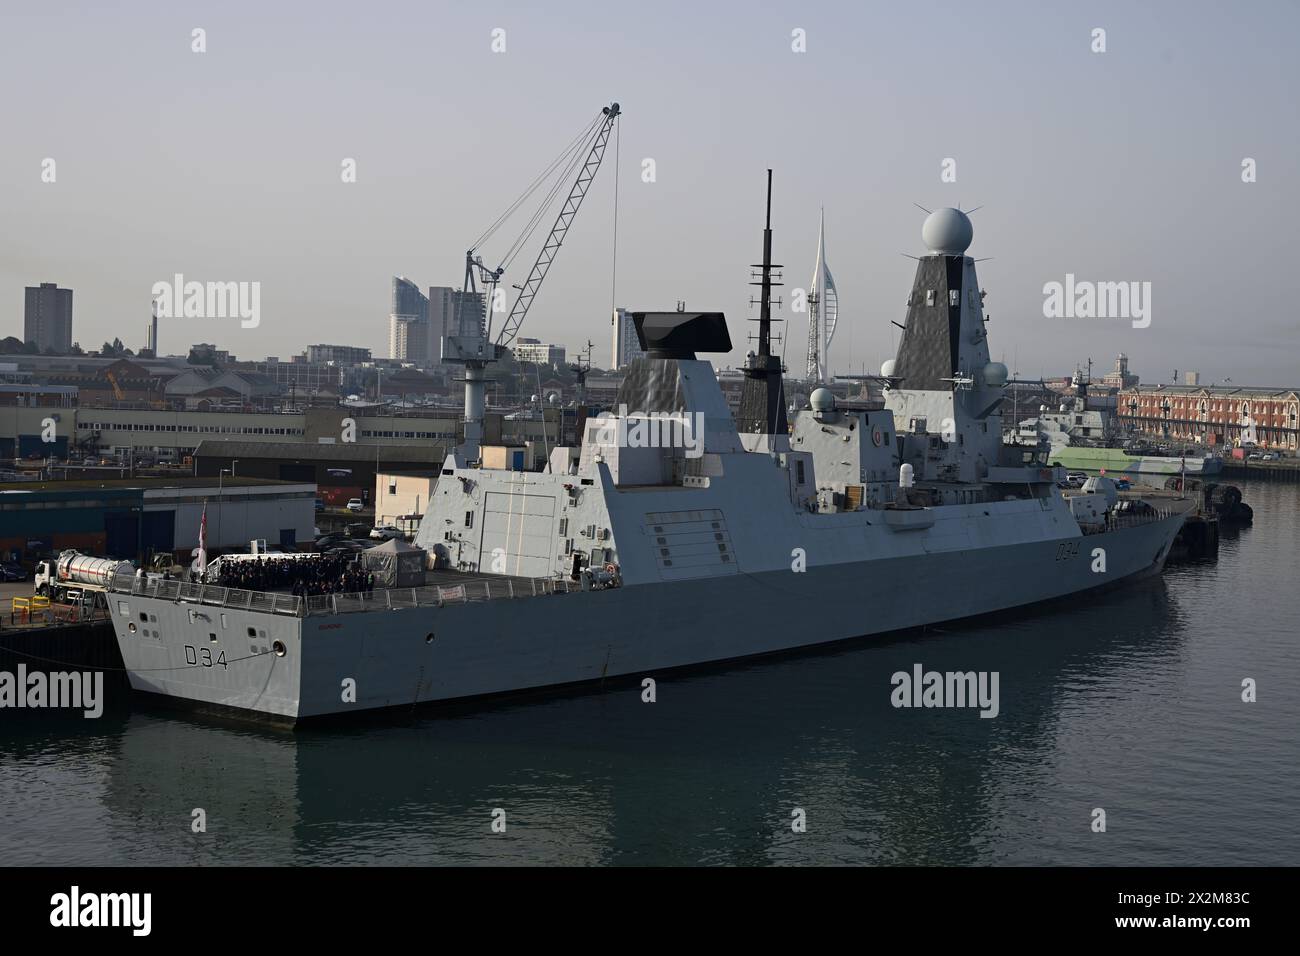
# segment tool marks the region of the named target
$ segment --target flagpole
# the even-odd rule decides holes
[[[206,577],[207,565],[207,525],[206,516],[207,500],[205,496],[200,522],[198,540],[198,546],[194,553],[196,559],[194,567],[198,574],[200,581]]]

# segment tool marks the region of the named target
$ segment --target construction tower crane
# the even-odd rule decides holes
[[[478,458],[484,412],[484,394],[487,365],[498,360],[516,336],[599,169],[615,123],[621,114],[618,102],[607,106],[466,252],[464,294],[457,299],[456,334],[447,336],[443,354],[444,360],[465,365],[465,438],[457,452],[468,462]],[[492,337],[492,313],[498,285],[505,271],[551,206],[564,180],[576,169],[576,177],[524,284],[514,286],[519,292],[494,341]],[[496,268],[485,267],[477,249],[557,170],[562,170],[535,213]],[[467,316],[463,311],[467,302],[472,303],[481,290],[485,315]]]

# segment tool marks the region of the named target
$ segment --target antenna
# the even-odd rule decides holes
[[[759,324],[757,353],[749,353],[744,370],[745,378],[738,417],[739,427],[744,433],[773,436],[773,440],[788,441],[788,427],[784,404],[782,376],[784,369],[782,359],[772,354],[772,287],[781,285],[780,274],[773,271],[783,267],[772,263],[772,230],[771,225],[772,171],[769,167],[767,174],[765,220],[762,263],[751,266],[751,277],[758,279],[749,284],[760,286],[759,315],[756,320]]]
[[[766,206],[765,225],[763,236],[763,260],[761,264],[761,281],[755,284],[760,285],[759,347],[758,354],[761,357],[771,356],[770,342],[771,338],[771,303],[772,275],[771,246],[772,242],[771,215],[772,171],[769,167],[767,171]]]

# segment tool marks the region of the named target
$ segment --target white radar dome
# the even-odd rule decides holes
[[[925,245],[934,255],[963,255],[973,240],[973,227],[968,216],[959,210],[948,207],[935,210],[925,220],[922,227],[922,238]]]
[[[881,377],[888,378],[894,377],[896,362],[894,359],[889,359],[882,363],[880,370]]]
[[[835,406],[835,399],[833,393],[827,388],[821,387],[816,389],[811,393],[810,400],[810,405],[813,410],[819,412],[824,412],[833,410]]]
[[[1005,364],[998,362],[990,362],[984,368],[984,379],[986,384],[993,387],[1001,387],[1006,385],[1008,380],[1008,370]]]

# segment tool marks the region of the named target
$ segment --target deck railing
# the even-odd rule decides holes
[[[579,590],[579,585],[566,579],[560,580],[528,578],[474,578],[452,586],[431,585],[418,587],[377,589],[369,592],[312,595],[304,597],[290,594],[255,591],[124,573],[116,575],[111,585],[112,592],[133,594],[168,600],[294,616],[312,616],[342,614],[383,609],[430,607],[547,595]]]
[[[1107,513],[1104,522],[1086,523],[1079,521],[1082,532],[1086,535],[1102,533],[1127,528],[1136,527],[1161,521],[1171,517],[1179,513],[1173,510],[1152,508],[1152,510],[1137,514],[1123,514]]]

